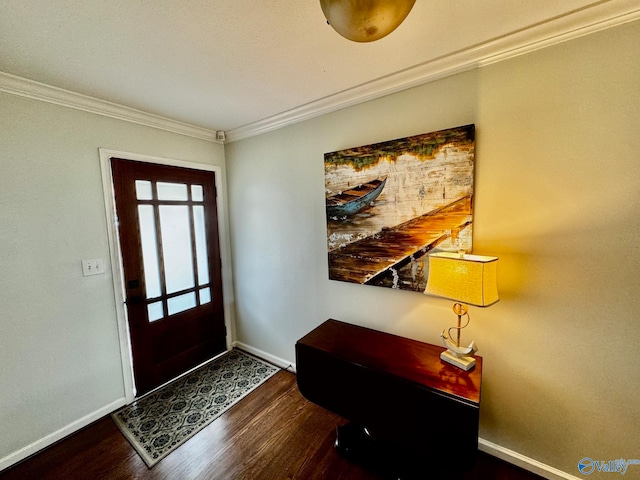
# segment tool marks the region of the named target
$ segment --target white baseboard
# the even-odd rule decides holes
[[[291,372],[296,373],[296,365],[279,357],[277,357],[266,352],[246,344],[238,341],[234,341],[233,346],[245,351],[253,355],[261,358],[283,369],[287,370]]]
[[[123,397],[93,412],[42,438],[0,459],[0,472],[9,467],[49,446],[111,413],[126,404],[124,396]]]
[[[567,473],[511,450],[483,439],[479,437],[479,450],[493,456],[505,461],[511,464],[550,480],[583,480],[580,478]]]

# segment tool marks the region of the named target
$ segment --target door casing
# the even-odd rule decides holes
[[[215,175],[216,188],[218,193],[217,201],[218,227],[222,268],[222,278],[225,324],[228,333],[226,339],[227,351],[231,348],[235,336],[231,316],[232,288],[230,253],[228,240],[229,236],[226,217],[226,195],[221,167],[210,165],[100,148],[99,151],[101,168],[111,268],[114,292],[117,322],[124,382],[125,403],[129,404],[135,399],[132,357],[124,294],[125,290],[122,261],[117,234],[113,183],[110,164],[111,158],[125,158],[129,160],[209,171],[213,171]]]

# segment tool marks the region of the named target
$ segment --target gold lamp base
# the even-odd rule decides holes
[[[445,350],[447,351],[442,352],[440,356],[441,360],[451,364],[465,371],[469,370],[475,366],[476,362],[475,358],[468,356],[460,356],[449,350]]]
[[[478,349],[473,341],[466,347],[460,347],[460,330],[468,325],[469,321],[468,309],[466,305],[459,303],[454,303],[453,310],[458,317],[457,327],[450,327],[449,332],[456,329],[456,338],[455,342],[443,330],[441,334],[442,345],[448,349],[440,354],[440,358],[444,361],[464,370],[467,371],[474,367],[476,362],[472,356]],[[463,326],[461,325],[463,316],[467,316],[467,323]]]

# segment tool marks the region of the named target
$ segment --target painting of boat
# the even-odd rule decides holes
[[[372,203],[380,194],[384,188],[387,178],[375,179],[344,191],[326,197],[326,213],[329,218],[342,218],[351,216],[361,211]]]
[[[324,153],[324,194],[325,198],[329,279],[338,281],[419,292],[425,291],[428,274],[428,253],[435,251],[472,251],[475,148],[475,125],[471,124],[370,144]]]

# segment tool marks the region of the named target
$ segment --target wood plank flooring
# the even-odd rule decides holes
[[[276,480],[387,480],[381,474],[342,458],[333,446],[336,426],[348,423],[343,419],[305,400],[297,389],[295,375],[282,370],[212,423],[149,470],[108,416],[100,420],[19,464],[0,473],[0,480],[41,479],[151,479]],[[481,453],[474,471],[463,474],[429,471],[425,473],[425,478],[441,478],[465,480],[538,480],[542,478]]]

